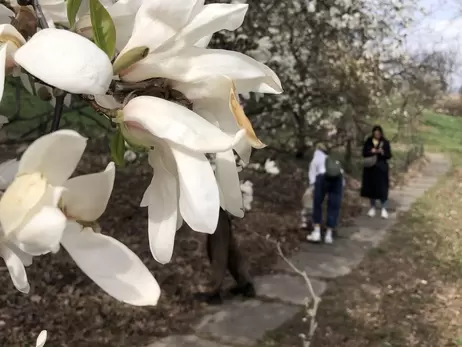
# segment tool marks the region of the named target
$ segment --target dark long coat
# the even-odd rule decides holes
[[[384,201],[388,200],[389,182],[389,168],[388,161],[392,156],[391,149],[389,141],[384,138],[381,139],[375,148],[382,146],[384,154],[374,154],[370,152],[374,147],[371,135],[365,142],[363,148],[363,157],[377,156],[377,164],[371,167],[364,167],[363,170],[361,192],[362,197]]]

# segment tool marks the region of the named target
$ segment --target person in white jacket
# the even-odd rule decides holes
[[[315,152],[309,167],[309,185],[312,190],[313,202],[312,218],[314,229],[307,237],[307,241],[318,242],[322,241],[321,240],[322,207],[326,194],[328,198],[327,205],[327,217],[326,222],[327,230],[325,235],[324,242],[329,244],[333,244],[333,231],[337,226],[340,210],[343,194],[344,181],[343,170],[340,163],[336,160],[329,156],[322,150],[318,148]]]

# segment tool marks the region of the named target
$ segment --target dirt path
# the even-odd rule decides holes
[[[456,167],[448,177],[424,195],[409,211],[400,217],[383,242],[365,258],[358,268],[350,274],[332,281],[322,297],[323,301],[318,312],[319,325],[312,347],[437,347],[462,346],[462,169]],[[298,317],[270,337],[266,346],[273,342],[280,346],[299,346],[300,342],[297,335],[307,330]]]

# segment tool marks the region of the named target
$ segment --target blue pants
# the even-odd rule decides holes
[[[327,178],[322,173],[316,177],[313,195],[313,224],[322,224],[322,205],[326,194],[328,198],[327,207],[327,216],[326,227],[333,229],[337,226],[343,193],[343,177],[341,176],[334,178]]]

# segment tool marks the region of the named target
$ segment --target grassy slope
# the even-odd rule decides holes
[[[417,202],[409,212],[403,215],[387,238],[378,249],[371,252],[356,270],[349,275],[332,282],[324,296],[318,315],[319,326],[312,346],[335,347],[399,347],[410,346],[429,347],[462,346],[462,275],[462,170],[462,119],[426,112],[420,134],[428,151],[442,151],[452,156],[454,166],[451,173]],[[297,317],[292,321],[271,334],[262,342],[260,346],[301,346],[298,334],[307,332],[307,326]]]

